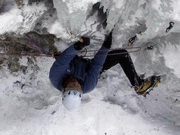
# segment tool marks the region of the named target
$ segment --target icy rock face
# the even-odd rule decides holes
[[[169,22],[172,18],[173,11],[172,7],[173,3],[172,1],[165,1],[161,2],[156,0],[151,1],[137,0],[132,0],[128,1],[125,1],[121,2],[121,7],[117,0],[113,2],[115,3],[110,5],[114,5],[114,10],[116,11],[110,11],[111,15],[108,16],[109,23],[113,23],[112,19],[113,21],[115,17],[118,21],[117,26],[118,31],[116,32],[118,36],[117,44],[119,41],[121,45],[126,44],[128,39],[136,34],[137,34],[139,41],[137,42],[138,44],[151,39],[157,36],[165,34],[165,30],[168,25]],[[117,21],[115,21],[113,22],[117,22]]]
[[[53,1],[51,0],[28,0],[30,1],[24,0],[8,0],[3,2],[2,0],[0,2],[1,10],[0,8],[1,18],[0,16],[1,20],[0,30],[1,28],[0,34],[2,35],[5,33],[10,33],[12,32],[17,34],[23,34],[27,32],[31,31],[35,29],[42,33],[43,34],[48,33],[46,29],[48,28],[47,24],[54,22],[54,16],[56,16],[53,5]]]
[[[104,8],[104,12],[107,12],[107,25],[106,30],[109,31],[115,26],[116,27],[115,32],[116,41],[114,46],[122,46],[127,43],[128,39],[136,34],[137,34],[139,41],[137,41],[138,44],[151,39],[157,36],[161,36],[166,34],[165,31],[166,27],[168,27],[170,21],[176,21],[179,11],[173,9],[175,2],[171,1],[163,1],[155,0],[151,1],[137,0],[130,0],[128,1],[124,0],[118,1],[120,0],[115,0],[111,1],[107,0],[94,0],[90,2],[84,1],[80,1],[74,0],[76,1],[62,0],[54,0],[54,7],[56,8],[59,21],[65,30],[73,35],[77,36],[83,33],[87,33],[90,31],[94,31],[98,29],[93,27],[98,21],[91,22],[91,29],[89,25],[87,17],[89,13],[88,13],[91,9],[93,4],[100,2],[100,6]],[[174,14],[178,14],[175,17]]]
[[[92,6],[94,2],[95,4],[98,0],[87,1],[85,0],[72,0],[53,0],[54,2],[54,7],[56,8],[57,12],[57,14],[59,21],[62,25],[67,31],[72,33],[76,35],[79,35],[82,27],[85,23],[88,12],[88,11]]]

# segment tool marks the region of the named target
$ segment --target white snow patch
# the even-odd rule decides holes
[[[67,4],[69,11],[70,14],[78,10],[86,12],[88,8],[88,5],[91,3],[95,3],[101,0],[93,0],[89,1],[85,0],[61,0]]]
[[[180,46],[176,45],[178,46],[172,46],[172,44],[168,44],[165,49],[163,53],[164,53],[165,62],[166,66],[172,69],[173,69],[175,75],[180,78],[180,60],[179,62],[180,58]]]
[[[15,33],[19,33],[24,34],[22,33],[28,32],[32,29],[34,28],[36,22],[39,18],[47,9],[44,5],[45,4],[37,4],[39,5],[34,4],[31,6],[25,5],[22,9],[18,9],[16,5],[12,6],[10,10],[7,12],[2,12],[0,16],[0,34],[15,32]]]
[[[173,11],[172,18],[177,21],[180,21],[180,9],[177,7],[180,7],[180,1],[173,1]]]
[[[58,21],[55,21],[48,29],[48,30],[50,33],[55,35],[59,38],[65,39],[68,40],[69,38],[69,41],[72,37],[73,36],[69,33],[68,32],[63,26],[62,28],[62,24]]]
[[[3,34],[7,32],[16,32],[19,28],[20,27],[21,27],[23,19],[22,14],[21,16],[21,12],[20,10],[15,8],[15,9],[10,10],[10,11],[0,15],[0,34]]]

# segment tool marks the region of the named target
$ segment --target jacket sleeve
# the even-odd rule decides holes
[[[84,89],[84,93],[87,93],[93,90],[97,84],[98,80],[99,74],[102,68],[108,53],[108,50],[110,49],[108,49],[103,46],[102,46],[93,59],[91,65],[90,64],[90,69],[87,73],[85,77],[83,91]]]
[[[61,86],[62,80],[68,68],[71,61],[75,56],[76,55],[77,55],[79,51],[75,50],[73,45],[71,45],[71,46],[61,53],[54,63],[53,64],[50,70],[49,77],[50,80],[54,87],[55,87],[60,90],[61,88]]]

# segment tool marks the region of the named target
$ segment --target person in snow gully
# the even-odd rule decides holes
[[[107,70],[119,63],[124,71],[129,80],[131,84],[134,88],[137,93],[141,95],[145,92],[151,87],[152,87],[151,83],[151,79],[143,79],[137,74],[130,56],[126,50],[122,49],[117,50],[109,51],[112,43],[112,32],[105,36],[105,40],[102,46],[92,60],[84,59],[77,56],[81,49],[90,44],[90,39],[86,37],[80,37],[84,41],[82,42],[79,41],[69,47],[58,56],[56,60],[51,67],[49,76],[50,80],[54,87],[61,91],[63,95],[62,96],[62,102],[65,108],[69,110],[72,110],[80,106],[83,94],[91,92],[97,84],[99,76],[102,72]]]

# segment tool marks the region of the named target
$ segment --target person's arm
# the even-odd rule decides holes
[[[100,72],[103,67],[103,65],[107,56],[108,52],[108,51],[110,48],[112,44],[112,31],[108,34],[110,35],[107,35],[103,44],[99,51],[97,53],[92,61],[91,66],[90,64],[90,69],[87,73],[85,77],[83,88],[83,92],[86,93],[87,93],[93,90],[94,88],[97,84]]]
[[[55,88],[60,89],[61,86],[60,85],[62,82],[62,80],[66,71],[68,68],[71,61],[75,56],[76,55],[77,55],[79,51],[74,48],[74,45],[72,45],[59,55],[55,62],[53,64],[50,70],[50,72],[49,76],[50,80],[54,87],[57,87]]]
[[[92,61],[91,66],[90,64],[90,69],[87,73],[85,77],[83,90],[84,93],[87,93],[93,90],[97,84],[99,75],[105,61],[109,49],[104,47],[103,45],[101,48],[95,56],[93,60]]]

